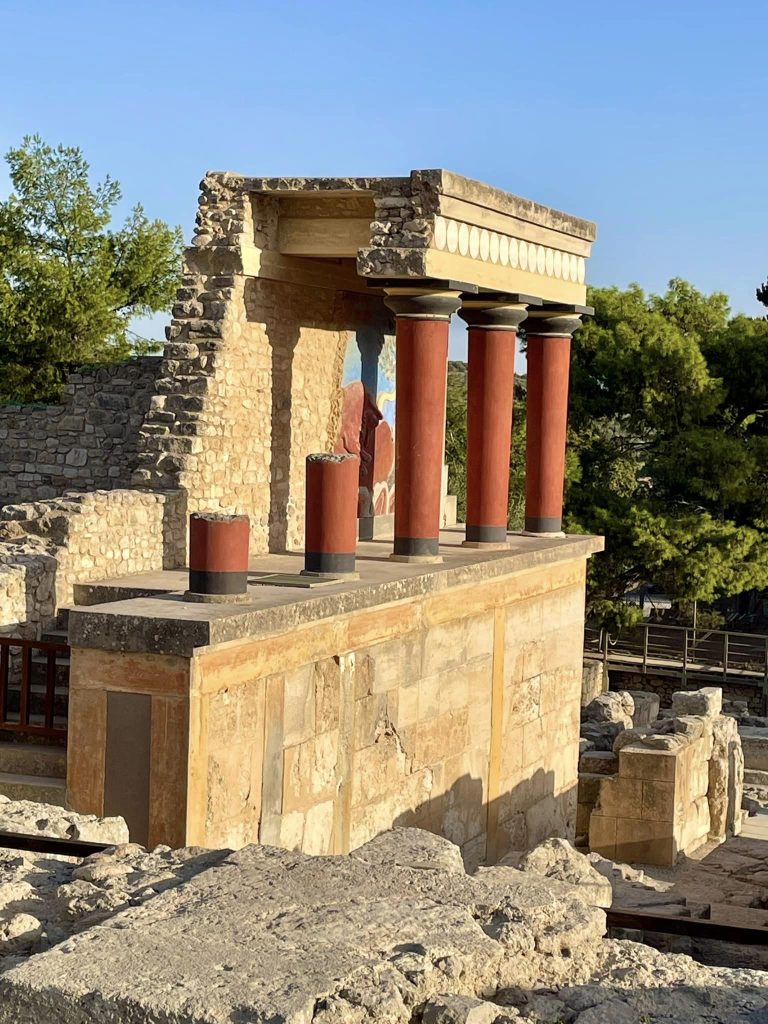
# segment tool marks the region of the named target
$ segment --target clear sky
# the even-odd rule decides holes
[[[753,289],[768,276],[768,3],[764,0],[697,0],[522,3],[498,0],[394,0],[338,4],[305,0],[198,1],[2,0],[2,59],[0,63],[0,143],[3,153],[28,133],[82,147],[98,177],[109,173],[123,184],[126,208],[140,200],[149,214],[181,225],[188,239],[193,225],[198,182],[207,168],[268,175],[405,174],[411,169],[442,166],[597,222],[598,238],[588,270],[590,282],[662,289],[670,276],[686,277],[703,290],[724,290],[736,311],[760,314]],[[8,191],[7,177],[0,175],[0,196]]]

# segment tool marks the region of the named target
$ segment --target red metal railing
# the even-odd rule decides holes
[[[59,670],[67,665],[70,649],[68,644],[60,642],[0,637],[0,730],[55,739],[67,738],[66,713],[57,715],[57,699],[65,701],[69,687],[58,683]]]

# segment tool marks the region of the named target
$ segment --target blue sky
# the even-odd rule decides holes
[[[768,4],[764,2],[589,2],[515,3],[496,0],[365,3],[273,2],[116,2],[3,0],[3,58],[0,62],[0,146],[4,152],[27,132],[83,147],[97,177],[109,173],[124,185],[125,208],[140,200],[149,214],[180,224],[189,238],[194,217],[198,182],[207,168],[259,174],[403,174],[413,168],[442,166],[598,222],[598,238],[588,273],[592,283],[626,285],[630,280],[657,291],[673,276],[683,276],[704,290],[725,290],[735,311],[760,314],[753,289],[768,276]],[[0,195],[7,192],[7,179],[0,175]]]

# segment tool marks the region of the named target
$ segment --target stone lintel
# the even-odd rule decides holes
[[[440,549],[445,561],[436,565],[406,565],[389,561],[375,542],[360,546],[360,553],[378,555],[381,561],[367,561],[363,578],[323,588],[322,592],[287,590],[283,588],[251,587],[252,603],[235,605],[192,604],[183,602],[181,589],[174,590],[174,574],[169,574],[170,584],[167,593],[70,609],[69,638],[73,647],[132,652],[192,656],[196,649],[235,640],[277,633],[343,614],[505,576],[579,558],[587,558],[605,547],[602,537],[576,536],[554,539],[511,537],[509,550],[482,552],[460,547],[461,532],[451,544],[443,542]],[[96,593],[109,593],[107,582],[93,583]],[[126,592],[140,585],[139,578],[127,581]],[[290,556],[280,556],[284,572]],[[300,569],[303,556],[297,555],[296,564]]]

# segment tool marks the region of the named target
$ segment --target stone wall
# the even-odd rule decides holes
[[[627,673],[611,670],[609,674],[611,690],[617,691],[642,686],[643,690],[655,693],[659,696],[662,707],[667,707],[671,705],[673,693],[681,689],[681,681],[679,677],[655,676],[651,674],[640,676],[635,673]],[[724,701],[746,701],[752,713],[758,715],[762,713],[762,690],[759,683],[753,685],[740,683],[728,684],[714,683],[722,692]],[[689,682],[692,691],[699,684]]]
[[[595,773],[584,778],[579,787],[579,803],[595,802],[589,821],[589,849],[614,860],[671,866],[683,855],[711,840],[722,842],[728,835],[741,831],[741,803],[744,763],[735,719],[721,715],[721,693],[714,687],[696,691],[675,693],[672,700],[672,717],[618,732],[613,746],[618,758],[618,773],[599,778]],[[594,765],[598,755],[592,754],[590,763]]]
[[[452,586],[394,601],[390,589],[379,603],[280,630],[196,650],[192,657],[73,647],[70,688],[69,804],[82,812],[113,813],[118,805],[106,800],[105,763],[122,779],[137,779],[124,799],[130,804],[138,791],[149,795],[142,811],[119,805],[138,841],[237,846],[257,842],[321,853],[348,851],[395,824],[417,824],[459,843],[469,863],[498,859],[511,849],[527,849],[550,835],[574,836],[582,657],[585,562],[580,558]],[[108,726],[131,692],[153,738],[145,766],[135,758],[121,768],[108,751]],[[176,607],[180,637],[193,606]],[[87,611],[75,613],[85,626]]]
[[[58,609],[72,603],[74,583],[174,567],[185,563],[183,496],[176,492],[163,493],[121,489],[84,494],[75,492],[53,500],[6,506],[0,510],[0,634],[36,637],[54,621]]]
[[[119,488],[129,485],[136,461],[139,431],[149,406],[160,364],[160,357],[141,357],[110,366],[71,374],[63,390],[61,401],[54,405],[0,406],[0,504],[53,498],[73,489],[90,490]]]

